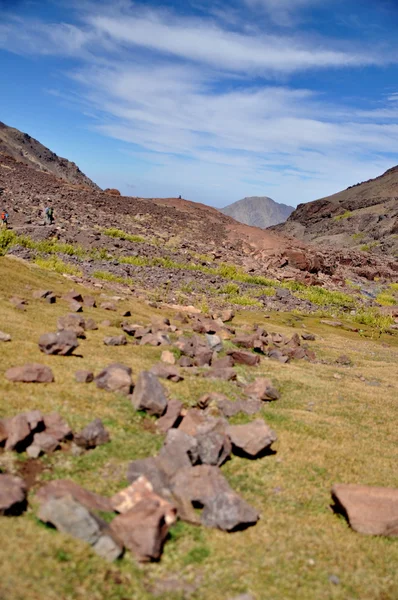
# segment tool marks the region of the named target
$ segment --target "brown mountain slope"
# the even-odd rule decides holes
[[[271,229],[277,232],[293,236],[308,241],[315,241],[319,244],[350,248],[357,248],[361,250],[373,250],[379,253],[386,253],[398,256],[398,166],[390,169],[382,175],[372,180],[355,185],[337,194],[308,203],[299,205],[286,222]]]
[[[322,251],[304,242],[288,238],[278,233],[244,225],[208,206],[180,199],[148,199],[108,195],[104,192],[69,184],[0,153],[0,188],[4,189],[0,202],[10,215],[10,226],[17,234],[26,236],[35,241],[56,239],[61,243],[84,249],[78,254],[65,248],[60,250],[60,258],[75,267],[88,279],[106,274],[119,280],[133,281],[135,288],[161,292],[161,297],[175,302],[180,292],[189,289],[190,296],[205,297],[210,290],[221,290],[232,280],[242,281],[242,270],[251,278],[261,276],[281,281],[293,280],[305,283],[322,285],[330,289],[344,289],[346,279],[367,283],[376,277],[388,280],[397,280],[398,262],[383,257],[376,258],[366,253],[326,249]],[[41,250],[28,245],[12,247],[12,253],[26,259],[40,258]],[[43,227],[43,208],[50,203],[55,211],[55,223],[53,227]],[[277,306],[276,301],[265,294],[263,300],[266,306]],[[247,283],[239,283],[241,294],[245,291]],[[297,307],[293,298],[291,308]]]
[[[80,170],[76,164],[64,158],[60,157],[29,135],[6,125],[0,121],[0,152],[8,155],[34,168],[53,175],[70,183],[96,189],[101,189],[83,173]]]

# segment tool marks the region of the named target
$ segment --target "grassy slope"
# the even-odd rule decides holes
[[[184,589],[194,588],[192,598],[222,600],[249,590],[257,600],[311,600],[328,599],[395,600],[398,596],[398,541],[358,535],[350,530],[345,521],[329,511],[331,485],[335,482],[349,482],[398,487],[396,425],[398,414],[396,369],[398,350],[396,337],[374,340],[322,326],[315,318],[303,321],[319,337],[311,345],[328,364],[309,364],[303,361],[286,365],[264,360],[256,372],[270,375],[282,391],[281,401],[265,405],[263,415],[278,433],[277,455],[250,462],[235,457],[222,469],[234,488],[261,511],[262,518],[256,527],[233,535],[179,523],[175,528],[160,563],[139,567],[128,553],[121,562],[108,566],[83,544],[40,525],[31,510],[21,518],[0,518],[1,554],[0,598],[15,600],[152,599],[150,591],[157,581],[174,576]],[[13,341],[0,347],[0,416],[8,416],[25,409],[59,410],[76,430],[98,415],[111,432],[113,442],[77,458],[61,451],[42,460],[46,468],[40,478],[68,477],[100,493],[108,494],[124,486],[127,461],[157,452],[163,438],[154,432],[153,421],[135,413],[128,400],[73,381],[73,371],[83,368],[98,369],[116,360],[130,365],[135,373],[159,360],[161,349],[131,346],[114,348],[102,346],[102,336],[120,331],[116,327],[90,332],[79,348],[83,357],[46,357],[37,350],[37,339],[42,332],[54,330],[57,317],[67,312],[67,305],[61,301],[54,306],[31,299],[25,313],[18,312],[7,300],[14,294],[30,299],[32,289],[50,288],[61,294],[75,287],[61,276],[6,258],[0,258],[0,329],[12,333]],[[2,376],[9,366],[35,360],[52,366],[57,381],[50,385],[10,384]],[[167,384],[173,395],[191,404],[210,387],[236,397],[235,385],[190,377],[180,384]],[[301,330],[301,324],[279,314],[263,323],[260,313],[240,313],[236,324],[247,325],[258,321],[268,329],[288,333]],[[133,300],[120,302],[120,308],[132,310],[132,321],[146,323],[161,313]],[[119,314],[91,308],[84,313],[99,322],[105,318],[117,319]],[[354,367],[343,367],[332,363],[343,352],[354,361]],[[15,468],[13,455],[0,454],[0,468]],[[161,598],[184,598],[183,591],[161,592]],[[329,582],[329,575],[337,575],[339,586]],[[242,376],[253,377],[253,371],[240,369]],[[359,380],[362,374],[369,383]]]

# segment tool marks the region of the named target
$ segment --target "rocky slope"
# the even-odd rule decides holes
[[[252,197],[247,197],[221,209],[222,213],[230,216],[241,223],[262,228],[265,228],[282,223],[288,218],[293,211],[293,207],[284,204],[278,203],[268,197],[261,197],[256,196]]]
[[[377,253],[384,254],[398,255],[398,165],[377,178],[352,186],[340,193],[305,204],[301,204],[290,216],[286,223],[275,227],[274,231],[287,235],[291,235],[303,240],[316,242],[323,245],[332,245],[336,247],[357,248],[363,251],[372,250]]]
[[[2,205],[8,210],[12,231],[24,241],[7,249],[10,253],[30,261],[56,255],[82,276],[84,281],[102,279],[132,286],[139,291],[145,290],[157,299],[171,303],[189,302],[197,305],[215,297],[216,307],[224,302],[263,306],[270,310],[279,308],[309,310],[316,308],[305,298],[300,299],[284,290],[283,296],[270,280],[323,286],[330,290],[345,290],[347,279],[368,290],[375,278],[381,281],[396,281],[398,277],[398,263],[391,258],[375,257],[363,252],[323,250],[272,232],[242,224],[210,207],[180,199],[147,199],[108,195],[104,192],[72,185],[43,172],[34,169],[8,156],[0,154],[0,186],[3,190]],[[43,208],[50,203],[55,211],[55,224],[44,227]],[[378,294],[372,291],[372,299]]]
[[[100,188],[83,173],[76,164],[64,158],[60,157],[29,135],[6,125],[0,121],[0,152],[4,153],[29,166],[46,173],[49,173],[74,185],[79,185],[99,190]]]

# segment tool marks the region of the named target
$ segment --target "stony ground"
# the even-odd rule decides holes
[[[254,309],[240,312],[227,327],[233,327],[238,335],[248,336],[258,326],[274,334],[273,341],[290,340],[296,334],[314,334],[315,340],[300,343],[310,351],[308,357],[293,358],[286,364],[261,352],[258,366],[235,365],[236,381],[203,377],[209,367],[177,367],[184,379],[178,383],[161,379],[169,397],[181,401],[186,409],[195,406],[204,393],[219,392],[234,402],[244,397],[244,388],[258,377],[269,377],[281,395],[276,402],[263,402],[260,413],[250,416],[241,413],[229,419],[230,424],[247,423],[261,417],[279,436],[273,447],[276,453],[252,460],[234,454],[220,469],[233,489],[260,514],[259,522],[246,530],[232,533],[178,521],[170,530],[160,562],[141,565],[131,553],[109,565],[82,542],[47,527],[38,519],[33,497],[48,480],[67,478],[106,497],[126,487],[127,466],[133,460],[156,455],[165,439],[158,431],[155,418],[133,408],[130,398],[74,381],[74,371],[86,369],[97,373],[113,361],[132,367],[134,383],[140,373],[158,363],[166,346],[136,345],[106,346],[103,337],[120,336],[122,321],[144,326],[168,317],[178,332],[169,334],[174,345],[181,329],[189,337],[204,314],[181,320],[180,311],[137,298],[125,285],[115,300],[115,289],[80,285],[70,276],[63,276],[11,257],[0,258],[0,329],[13,337],[10,342],[1,342],[0,393],[0,418],[35,409],[46,413],[57,411],[76,432],[97,416],[102,419],[112,441],[82,454],[71,452],[70,443],[62,444],[62,450],[29,460],[25,453],[0,451],[0,471],[20,475],[29,486],[29,509],[19,517],[0,517],[1,538],[8,541],[0,546],[1,575],[0,596],[10,600],[63,599],[188,598],[225,600],[245,593],[256,599],[394,599],[398,596],[398,580],[395,567],[398,557],[398,547],[394,539],[361,535],[351,530],[344,519],[331,512],[331,486],[336,482],[398,487],[396,434],[398,337],[395,330],[367,324],[356,326],[343,315],[333,326],[324,316]],[[72,356],[46,356],[36,345],[41,334],[56,330],[57,319],[70,311],[70,304],[60,298],[73,289],[96,298],[98,308],[83,307],[82,317],[95,319],[100,329],[88,332]],[[3,377],[7,369],[29,362],[38,362],[51,367],[56,381],[50,384],[14,383]],[[55,305],[33,297],[35,290],[50,290],[58,297]],[[235,348],[234,337],[225,340],[219,359]],[[112,302],[117,310],[101,309],[100,304]],[[121,316],[129,309],[131,317]]]

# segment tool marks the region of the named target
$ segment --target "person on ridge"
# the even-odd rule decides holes
[[[1,214],[1,226],[7,229],[8,225],[8,218],[9,216],[6,210],[3,210]]]
[[[45,210],[45,215],[46,223],[50,225],[52,225],[54,221],[53,210],[53,208],[51,207],[47,207]]]

